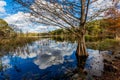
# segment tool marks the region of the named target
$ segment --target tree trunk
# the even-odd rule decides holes
[[[85,62],[88,56],[88,54],[86,50],[85,37],[84,35],[81,35],[80,39],[78,39],[78,43],[76,52],[77,64],[77,65],[79,69],[83,69],[85,64]]]
[[[116,31],[115,36],[116,41],[118,39],[119,39],[118,33]]]

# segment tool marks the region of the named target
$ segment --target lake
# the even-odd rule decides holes
[[[8,52],[6,55],[0,57],[0,80],[38,80],[69,80],[69,78],[65,76],[68,71],[76,68],[77,62],[75,54],[77,43],[75,42],[73,43],[65,41],[61,42],[56,41],[49,38],[45,38],[47,39],[41,39],[29,44],[26,44],[26,45],[22,47],[18,47],[13,51]],[[103,63],[103,59],[101,55],[98,50],[96,50],[88,49],[89,55],[86,61],[86,64],[84,69],[88,72],[88,77],[93,75],[100,76],[102,75],[103,69],[104,68]]]

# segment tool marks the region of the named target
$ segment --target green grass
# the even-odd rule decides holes
[[[104,50],[108,50],[115,49],[115,47],[118,47],[120,43],[120,41],[119,40],[111,39],[105,39],[101,41],[91,42],[86,43],[88,48],[95,49]]]
[[[0,51],[5,51],[5,52],[14,50],[18,47],[20,47],[24,46],[29,43],[33,43],[31,42],[38,40],[40,38],[34,37],[35,38],[31,37],[15,37],[17,38],[4,39],[0,39]]]

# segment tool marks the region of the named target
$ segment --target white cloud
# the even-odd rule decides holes
[[[99,10],[101,10],[103,12],[99,12],[99,16],[104,16],[104,10],[111,7],[111,6],[113,6],[113,3],[112,0],[99,0],[95,2],[90,5],[89,14],[88,14],[88,17],[90,17],[96,14],[96,13],[98,13]],[[98,19],[98,16],[97,19]],[[103,11],[102,10],[103,10]]]
[[[15,24],[20,27],[21,26],[25,26],[29,24],[31,24],[31,21],[30,23],[29,18],[30,14],[29,13],[19,12],[18,13],[11,15],[10,15],[4,19],[10,24]]]
[[[8,15],[8,16],[4,18],[9,24],[12,24],[17,26],[17,28],[21,29],[25,32],[45,32],[53,30],[57,28],[58,27],[49,26],[45,26],[38,24],[32,22],[31,19],[35,19],[36,21],[36,18],[32,17],[33,18],[29,18],[31,17],[30,13],[18,12],[18,13],[10,15]],[[97,2],[93,3],[90,7],[88,16],[93,16],[91,15],[95,14],[96,11],[101,8],[103,9],[108,7],[111,6],[112,6],[112,1],[110,0],[98,0]],[[6,4],[6,2],[2,0],[1,2],[0,0],[0,13],[2,10],[2,12],[6,11],[4,9],[4,7]],[[64,24],[66,23],[61,22],[63,21],[58,20],[58,21],[63,23]],[[102,12],[101,15],[104,15]],[[47,14],[48,18],[49,16],[48,15],[50,14]],[[35,0],[38,1],[40,0]],[[43,3],[45,3],[44,1]]]
[[[2,0],[0,2],[0,13],[5,13],[5,9],[4,6],[6,6],[6,2]]]
[[[18,13],[11,15],[8,16],[3,19],[8,22],[10,24],[16,25],[17,28],[22,30],[24,32],[46,32],[53,29],[55,28],[51,26],[47,26],[35,23],[32,21],[30,20],[37,19],[32,16],[32,18],[30,14],[31,13],[18,12]]]
[[[31,13],[18,12],[18,13],[11,15],[8,16],[3,19],[5,20],[10,24],[16,25],[18,29],[22,29],[24,32],[28,31],[31,32],[29,31],[34,31],[34,28],[35,30],[37,25],[34,24],[30,19],[31,19],[30,14]],[[44,26],[39,26],[42,27]]]

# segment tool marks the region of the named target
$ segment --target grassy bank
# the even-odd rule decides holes
[[[89,39],[87,35],[85,39],[86,39],[86,42],[87,48],[99,50],[112,50],[112,51],[116,49],[119,49],[120,44],[120,40],[112,39],[105,38],[101,40],[101,39],[91,36],[90,35]],[[75,42],[76,38],[74,37],[69,36],[65,37],[58,36],[56,37],[53,36],[52,39],[58,41],[62,41],[60,42],[64,41],[71,42]]]
[[[14,50],[15,49],[18,47],[21,47],[27,44],[28,43],[32,43],[34,41],[38,40],[40,38],[36,37],[16,37],[16,38],[2,39],[0,39],[0,51],[5,51],[5,52]]]
[[[88,42],[86,42],[87,47],[92,49],[103,50],[109,50],[113,51],[118,49],[120,45],[120,40],[110,39],[103,39],[102,41]]]

